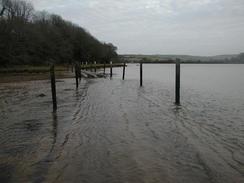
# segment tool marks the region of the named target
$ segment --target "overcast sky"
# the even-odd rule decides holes
[[[65,19],[69,20],[83,27],[100,40],[106,42],[110,42],[117,46],[119,53],[150,54],[180,54],[203,55],[211,55],[235,53],[244,52],[244,0],[32,0],[36,10],[46,10],[51,13],[59,14]]]

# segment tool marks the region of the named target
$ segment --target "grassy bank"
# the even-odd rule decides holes
[[[44,80],[49,79],[49,71],[50,67],[48,66],[11,66],[13,67],[1,68],[0,69],[0,83],[15,82],[29,81],[36,80]],[[72,66],[70,65],[58,65],[56,66],[55,67],[55,74],[57,79],[67,78],[71,78],[74,77],[74,73],[72,71]],[[104,66],[104,64],[91,64],[89,65],[81,65],[82,70],[83,69],[94,69],[94,68],[98,69],[102,69]],[[119,67],[123,66],[123,64],[117,63],[113,64],[112,63],[112,67]],[[110,67],[110,64],[106,64],[105,67],[108,68]]]
[[[48,66],[11,66],[13,67],[1,68],[0,69],[0,74],[15,73],[20,73],[31,74],[35,73],[36,74],[41,73],[45,73],[49,72],[50,67]],[[66,72],[72,70],[72,66],[70,65],[57,65],[59,66],[55,66],[55,71],[62,72]],[[99,69],[104,67],[104,64],[90,64],[86,65],[81,65],[81,69],[92,69],[96,68]],[[111,67],[121,67],[124,65],[120,63],[115,63],[111,65],[113,66]],[[106,69],[107,68],[110,67],[110,64],[105,64]]]
[[[29,74],[36,73],[45,73],[49,72],[50,67],[48,66],[12,66],[14,67],[0,68],[0,72],[1,74],[10,73],[24,73],[28,74],[29,72]],[[67,67],[63,66],[56,66],[55,69],[57,71],[63,71],[68,70]]]

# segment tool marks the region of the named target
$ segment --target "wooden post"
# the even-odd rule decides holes
[[[124,61],[123,69],[123,73],[122,80],[126,79],[125,78],[125,69],[126,63]]]
[[[113,73],[112,66],[112,61],[110,61],[110,77],[112,78]]]
[[[96,74],[96,61],[94,61],[94,70]]]
[[[77,89],[79,84],[78,81],[78,67],[76,63],[75,68],[75,77],[76,83],[76,87]]]
[[[106,73],[106,62],[104,60],[104,77]]]
[[[91,60],[89,64],[90,70],[90,72],[93,72],[93,65],[92,67],[93,63]]]
[[[57,110],[57,106],[56,93],[56,86],[55,75],[54,66],[53,64],[50,68],[50,75],[51,83],[52,95],[53,107],[53,111],[56,111]]]
[[[81,79],[81,66],[79,62],[78,63],[78,75],[80,81]]]
[[[86,70],[85,68],[86,72],[88,68],[87,69],[88,64],[86,60]]]
[[[176,79],[175,83],[176,81],[175,86],[175,103],[176,105],[180,105],[180,59],[176,59]]]
[[[140,86],[144,85],[143,84],[143,69],[142,62],[140,62]]]

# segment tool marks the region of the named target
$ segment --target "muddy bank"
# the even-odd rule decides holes
[[[6,73],[4,74],[0,74],[0,83],[10,83],[23,82],[27,81],[44,80],[48,80],[50,78],[50,74],[48,73],[31,73],[33,74],[27,73],[18,73],[20,74],[14,73]],[[70,72],[56,72],[56,75],[57,79],[70,78],[74,77],[74,73]]]
[[[49,67],[43,67],[28,67],[12,68],[0,69],[0,83],[6,83],[13,82],[11,83],[18,82],[30,81],[41,80],[48,80],[50,77],[49,71]],[[55,70],[56,78],[58,79],[71,78],[75,78],[74,67],[72,71],[72,67],[57,66]],[[93,65],[95,64],[91,64],[89,65],[81,65],[81,69],[88,70],[94,72],[94,69],[98,69],[97,71],[103,72],[104,64],[99,64]],[[122,67],[124,65],[119,63],[116,63],[111,65],[114,68]],[[110,68],[110,64],[106,64],[104,68]]]

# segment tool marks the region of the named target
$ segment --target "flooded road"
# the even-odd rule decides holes
[[[52,113],[51,93],[49,81],[38,81],[0,84],[0,182],[71,182],[94,183],[208,183],[244,183],[244,89],[244,82],[242,77],[244,66],[240,65],[182,65],[182,106],[178,107],[174,106],[174,65],[144,65],[144,87],[139,88],[139,67],[135,65],[129,65],[126,71],[126,81],[121,81],[122,68],[114,69],[115,76],[111,80],[107,78],[82,80],[78,90],[75,89],[75,79],[65,79],[57,81],[57,91],[58,109],[57,113]]]

